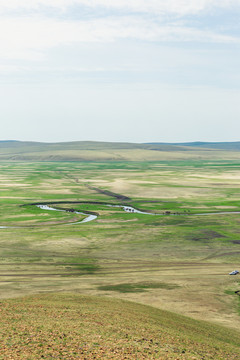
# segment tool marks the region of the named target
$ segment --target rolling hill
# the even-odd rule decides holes
[[[49,143],[12,141],[0,141],[0,161],[8,160],[27,161],[112,161],[148,161],[194,159],[240,159],[240,142],[230,143],[211,143],[203,142],[181,143],[146,143],[142,144],[122,142],[101,142],[89,141],[69,142]]]

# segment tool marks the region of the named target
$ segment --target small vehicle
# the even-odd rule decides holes
[[[239,273],[239,271],[237,270],[235,270],[231,272],[230,271],[229,275],[235,275]]]

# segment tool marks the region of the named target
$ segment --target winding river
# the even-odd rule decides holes
[[[69,225],[72,224],[76,224],[89,222],[95,220],[97,217],[97,215],[90,214],[90,215],[85,213],[76,211],[71,211],[76,214],[86,215],[86,219],[85,217],[83,220],[76,222],[68,223]],[[35,205],[39,208],[43,210],[60,211],[66,211],[68,210],[58,209],[54,208],[44,204],[45,205],[41,205]]]
[[[149,215],[160,216],[172,215],[170,216],[182,215],[187,216],[192,215],[197,216],[218,215],[239,214],[240,214],[240,211],[233,211],[229,212],[225,211],[221,212],[201,213],[197,213],[193,214],[189,213],[175,213],[167,212],[159,214],[160,213],[153,213],[147,212],[142,211],[130,206],[125,205],[103,204],[110,207],[121,208],[126,212],[129,213],[133,213]],[[45,211],[62,211],[60,212],[68,211],[73,213],[82,215],[86,216],[83,220],[79,221],[65,223],[65,225],[80,224],[89,222],[93,221],[98,218],[98,215],[89,213],[80,212],[72,209],[73,210],[61,209],[55,208],[46,204],[31,204]],[[18,228],[22,228],[25,226],[0,226],[0,229]]]

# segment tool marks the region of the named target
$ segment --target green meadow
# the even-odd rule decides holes
[[[236,293],[240,288],[240,276],[228,276],[229,272],[239,268],[240,252],[240,166],[237,152],[233,158],[202,159],[195,156],[184,160],[172,157],[154,161],[46,161],[42,162],[5,160],[0,162],[0,285],[1,308],[8,310],[2,319],[11,325],[11,341],[4,336],[4,353],[0,351],[0,359],[38,359],[42,353],[47,359],[92,359],[102,353],[102,358],[117,359],[239,359],[240,296]],[[52,345],[55,352],[47,351],[50,342],[43,336],[43,340],[37,340],[37,332],[53,331],[53,320],[58,310],[63,316],[59,318],[56,330],[63,338]],[[18,356],[11,344],[20,344],[31,337],[18,335],[22,331],[35,334],[28,346],[35,349],[32,356],[28,351]],[[77,327],[77,322],[73,319],[78,315],[77,304],[83,304],[80,324],[89,332],[89,343]],[[72,211],[58,211],[46,210],[36,207],[35,203],[44,203],[57,209],[78,211],[85,214],[78,214]],[[94,332],[93,311],[97,314],[101,330],[100,338]],[[115,324],[108,325],[110,318],[103,306],[116,310]],[[125,329],[119,317],[124,308],[129,319]],[[96,220],[84,223],[80,222],[90,213],[99,214]],[[130,206],[146,214],[125,212],[121,206]],[[84,344],[81,356],[74,339],[77,335]],[[49,323],[43,321],[44,307],[49,314]],[[200,342],[205,346],[203,353],[196,344]],[[111,354],[115,341],[117,351],[115,356]],[[163,331],[162,340],[157,341],[158,333]],[[31,318],[26,316],[28,306],[31,310]],[[180,335],[179,324],[186,324]],[[40,314],[38,319],[33,316],[38,309]],[[142,328],[138,335],[136,327]],[[62,333],[66,333],[66,342]]]

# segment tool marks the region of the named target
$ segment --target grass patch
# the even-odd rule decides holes
[[[98,288],[99,290],[108,291],[115,291],[123,293],[131,293],[144,292],[149,289],[163,289],[172,290],[178,288],[179,286],[175,284],[163,283],[143,282],[145,283],[133,283],[135,284],[126,283],[110,285],[100,286]]]
[[[216,239],[225,238],[225,236],[213,230],[207,229],[200,229],[198,233],[189,235],[186,238],[192,241],[207,242]]]
[[[100,267],[96,264],[96,260],[87,258],[70,258],[64,261],[64,263],[68,269],[72,269],[81,271],[86,272],[90,274],[95,273]]]

